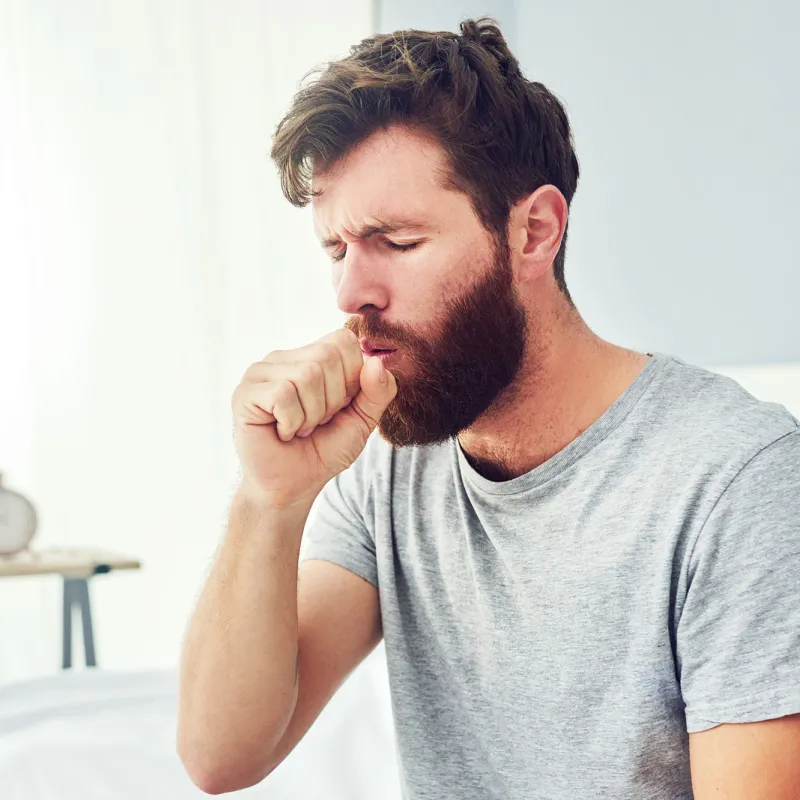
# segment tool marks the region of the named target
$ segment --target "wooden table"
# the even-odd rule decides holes
[[[58,574],[63,577],[62,636],[62,667],[66,669],[72,667],[72,623],[73,609],[77,607],[81,609],[85,662],[86,666],[97,666],[96,659],[88,581],[94,575],[107,573],[116,570],[141,569],[141,563],[136,559],[97,549],[70,549],[27,550],[10,556],[0,556],[0,578],[37,575]]]

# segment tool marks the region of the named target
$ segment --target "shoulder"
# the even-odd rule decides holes
[[[674,356],[666,356],[663,370],[651,386],[654,434],[664,438],[667,452],[674,452],[686,461],[687,468],[693,463],[703,462],[718,467],[730,480],[763,450],[792,434],[786,444],[790,451],[792,442],[800,440],[800,423],[784,405],[757,399],[734,379],[684,361]]]

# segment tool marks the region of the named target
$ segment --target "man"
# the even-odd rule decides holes
[[[367,39],[302,89],[276,133],[273,152],[287,197],[298,206],[312,201],[316,231],[331,259],[338,307],[350,316],[345,328],[297,350],[274,352],[249,368],[232,399],[242,476],[223,543],[187,633],[182,663],[178,749],[193,780],[210,793],[256,784],[286,757],[348,674],[385,638],[404,796],[419,799],[729,798],[798,800],[800,791],[800,425],[784,407],[757,401],[734,382],[662,353],[642,354],[606,342],[585,326],[563,280],[568,210],[579,176],[564,108],[542,85],[526,81],[493,20],[463,22],[460,34],[413,31]]]

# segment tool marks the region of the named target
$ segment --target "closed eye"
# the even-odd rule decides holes
[[[419,246],[423,242],[415,242],[407,244],[398,244],[387,239],[383,241],[389,249],[402,252],[412,250]],[[346,252],[346,246],[344,250],[338,253],[332,254],[331,258],[333,262],[338,262],[344,259]]]
[[[386,244],[390,249],[398,251],[407,251],[412,250],[418,246],[422,242],[416,242],[402,245],[389,240],[385,240]]]

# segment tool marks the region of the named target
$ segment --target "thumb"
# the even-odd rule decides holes
[[[366,359],[360,374],[360,389],[351,405],[368,425],[371,432],[377,425],[382,415],[397,393],[397,385],[394,376],[383,365],[379,357],[371,357]]]

